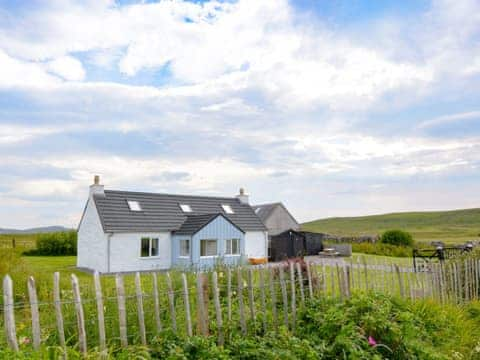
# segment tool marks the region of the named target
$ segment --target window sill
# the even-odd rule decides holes
[[[223,256],[228,257],[239,257],[242,255],[240,254],[226,254]]]
[[[190,259],[190,256],[178,256],[179,259]]]
[[[212,255],[210,256],[200,256],[201,259],[216,258],[220,255]]]
[[[145,257],[139,257],[140,260],[150,260],[159,259],[162,257],[158,256],[147,256]]]

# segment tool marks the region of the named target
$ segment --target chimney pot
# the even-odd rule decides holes
[[[249,197],[246,193],[244,187],[240,188],[239,193],[236,197],[241,203],[245,204],[249,204]]]
[[[94,182],[91,186],[90,184],[89,194],[91,198],[94,194],[95,195],[105,196],[104,187],[104,186],[100,184],[100,177],[99,175],[95,175],[94,178]]]

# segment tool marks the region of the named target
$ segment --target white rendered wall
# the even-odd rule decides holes
[[[267,257],[267,243],[268,237],[266,232],[262,231],[252,231],[245,233],[245,253],[247,258],[260,258]]]
[[[101,272],[107,272],[107,235],[104,233],[94,201],[91,197],[87,203],[86,209],[78,230],[77,259],[77,266]]]
[[[111,236],[110,243],[110,272],[146,271],[150,270],[169,269],[171,266],[172,251],[171,236],[169,232],[161,233],[116,233]],[[140,257],[141,245],[141,237],[159,238],[159,256],[155,257]]]

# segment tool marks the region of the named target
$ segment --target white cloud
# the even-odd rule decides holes
[[[460,122],[470,121],[475,120],[480,120],[480,111],[471,111],[469,112],[459,113],[440,116],[436,118],[424,121],[419,123],[417,127],[421,129],[434,127],[442,125],[450,124],[454,124]]]
[[[22,61],[12,57],[7,54],[0,48],[0,88],[6,88],[19,87],[28,89],[29,88],[38,88],[51,86],[59,83],[59,79],[46,73],[46,72],[41,64],[33,62]]]
[[[47,69],[52,72],[66,80],[75,81],[82,81],[85,77],[85,71],[81,62],[75,58],[71,56],[63,56],[47,63]]]

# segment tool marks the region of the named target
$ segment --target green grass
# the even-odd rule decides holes
[[[466,209],[464,210],[430,212],[410,212],[358,217],[330,218],[313,221],[302,224],[302,229],[309,231],[326,233],[343,236],[351,236],[379,234],[387,230],[394,229],[399,229],[411,232],[416,242],[429,242],[435,240],[439,240],[448,243],[459,243],[480,238],[480,209]]]

